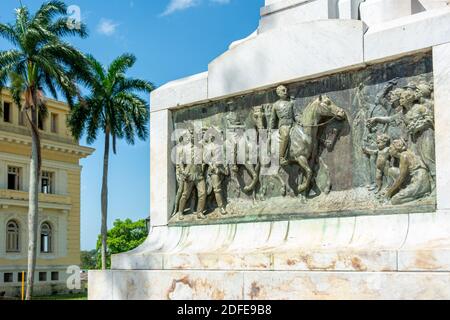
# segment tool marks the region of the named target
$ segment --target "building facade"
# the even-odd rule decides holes
[[[81,171],[80,160],[93,153],[93,149],[81,146],[73,138],[66,125],[69,107],[61,102],[48,99],[48,115],[43,121],[39,121],[42,141],[42,172],[40,180],[38,241],[37,246],[37,265],[35,277],[35,294],[49,294],[66,291],[67,267],[80,264],[80,185]],[[9,296],[20,295],[22,274],[27,268],[28,226],[28,216],[29,161],[31,150],[31,140],[28,129],[25,125],[23,117],[7,91],[3,91],[0,104],[2,111],[0,115],[0,293]]]

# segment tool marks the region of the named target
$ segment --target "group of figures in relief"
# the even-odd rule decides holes
[[[398,78],[389,82],[376,98],[375,104],[369,106],[362,92],[362,85],[358,90],[357,96],[358,102],[363,107],[353,122],[353,128],[362,123],[364,128],[361,150],[365,155],[369,170],[369,190],[374,191],[380,199],[390,200],[393,205],[403,204],[426,197],[434,193],[436,174],[435,164],[434,117],[433,102],[434,96],[432,83],[423,79],[412,82],[404,86],[398,86]]]
[[[207,196],[212,195],[220,215],[227,215],[227,202],[224,185],[225,177],[242,176],[245,172],[250,179],[242,188],[242,193],[255,194],[258,185],[260,192],[264,193],[264,168],[277,163],[277,169],[273,175],[278,178],[282,171],[286,172],[289,167],[296,166],[300,168],[296,189],[298,195],[304,199],[317,184],[319,167],[321,159],[319,155],[322,150],[331,146],[337,138],[335,129],[331,130],[332,139],[323,139],[324,131],[334,123],[347,121],[351,128],[353,137],[359,140],[354,142],[368,171],[368,190],[374,193],[381,203],[402,204],[426,197],[433,193],[435,184],[434,122],[433,101],[433,86],[429,81],[421,80],[400,86],[397,80],[391,80],[378,94],[374,103],[370,103],[368,97],[364,95],[364,84],[359,87],[355,96],[360,111],[353,117],[326,95],[318,96],[303,108],[301,114],[294,111],[295,99],[291,98],[287,87],[279,86],[276,91],[278,99],[273,103],[253,107],[250,114],[256,137],[246,149],[260,148],[265,141],[267,150],[271,150],[272,136],[276,137],[276,152],[268,153],[269,161],[263,159],[262,153],[258,151],[256,161],[247,153],[242,161],[238,161],[238,142],[233,135],[250,128],[236,110],[236,106],[231,100],[226,118],[226,134],[219,128],[220,135],[208,135],[203,132],[198,140],[203,152],[192,152],[186,161],[186,148],[179,149],[176,159],[185,159],[176,163],[177,191],[173,215],[182,221],[192,206],[195,212],[198,219],[206,219]],[[195,130],[193,126],[188,126],[188,144],[185,135],[177,141],[179,145],[184,144],[191,152],[195,148]],[[230,150],[231,161],[218,161],[215,155],[222,154],[224,149]],[[279,177],[281,185],[280,196],[286,196],[286,183]],[[331,189],[330,182],[321,188],[322,193],[328,194]],[[196,201],[196,206],[190,203]]]

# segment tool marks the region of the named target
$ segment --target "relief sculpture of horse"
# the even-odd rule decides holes
[[[300,124],[298,120],[291,129],[289,146],[288,151],[288,159],[289,165],[295,164],[299,166],[303,172],[302,182],[296,187],[299,194],[310,190],[313,174],[313,167],[316,160],[319,144],[318,132],[320,128],[326,126],[335,120],[341,121],[346,118],[346,114],[344,110],[336,105],[327,95],[320,95],[304,109],[303,113],[300,118]],[[284,180],[282,189],[286,189]]]
[[[245,158],[245,163],[236,165],[234,168],[234,171],[238,171],[242,167],[250,176],[251,180],[248,184],[243,187],[243,191],[247,193],[253,192],[255,198],[256,188],[260,180],[260,172],[261,166],[260,157],[259,153],[258,146],[260,142],[260,130],[265,129],[266,127],[264,112],[263,108],[261,106],[257,106],[252,109],[250,114],[250,118],[251,128],[246,129],[255,129],[256,135],[256,141],[246,141],[246,145],[245,149],[246,153]],[[253,149],[254,153],[251,158],[248,151]],[[252,159],[254,161],[249,161]]]
[[[319,139],[318,134],[320,128],[326,126],[335,120],[343,121],[347,116],[344,110],[336,105],[327,95],[320,95],[304,109],[300,122],[295,124],[292,128],[290,134],[290,141],[288,151],[288,157],[289,165],[295,164],[299,166],[304,174],[303,178],[297,189],[298,193],[302,193],[310,189],[313,175],[312,167],[314,163],[318,150]],[[244,192],[255,192],[260,179],[261,163],[260,155],[258,152],[258,160],[257,164],[246,163],[241,165],[248,173],[251,178],[251,182],[244,187]],[[260,143],[260,131],[267,128],[267,115],[271,113],[266,111],[263,106],[253,107],[251,118],[253,124],[253,128],[257,130],[258,134],[258,143]],[[285,196],[286,184],[281,177],[277,175],[282,185],[282,194]]]

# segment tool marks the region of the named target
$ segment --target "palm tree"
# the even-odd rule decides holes
[[[26,299],[31,299],[33,288],[36,259],[36,249],[38,225],[38,190],[41,167],[41,141],[38,126],[38,119],[45,117],[47,113],[46,102],[44,98],[44,92],[48,91],[56,100],[59,92],[63,93],[69,105],[73,105],[77,95],[76,76],[83,73],[85,56],[72,46],[62,39],[67,36],[79,36],[83,38],[87,36],[85,25],[81,24],[79,29],[73,29],[68,25],[67,10],[66,5],[59,1],[50,1],[43,4],[32,16],[26,7],[17,8],[15,22],[6,24],[0,23],[0,37],[9,41],[14,49],[0,52],[0,90],[7,85],[10,87],[13,98],[23,115],[32,139],[30,168],[28,225],[29,233]]]
[[[125,139],[127,143],[133,145],[136,136],[141,140],[145,140],[148,136],[149,104],[137,94],[138,92],[149,93],[155,88],[152,84],[143,80],[126,77],[125,72],[137,62],[135,56],[131,54],[124,54],[113,61],[106,70],[93,56],[88,56],[88,64],[91,74],[91,79],[88,85],[90,93],[86,96],[73,108],[68,122],[74,136],[79,139],[86,133],[87,144],[92,144],[97,138],[100,131],[105,135],[102,188],[101,195],[101,256],[102,270],[106,269],[107,251],[107,220],[108,198],[108,176],[110,148],[112,143],[113,154],[116,154],[116,139]]]

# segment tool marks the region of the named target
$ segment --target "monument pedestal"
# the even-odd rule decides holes
[[[450,212],[436,213],[315,219],[241,224],[182,227],[154,227],[148,241],[132,252],[113,256],[113,271],[93,271],[89,273],[89,299],[447,299],[450,295]]]
[[[319,271],[315,272],[295,271],[203,271],[199,270],[169,271],[147,270],[121,271],[117,270],[102,272],[96,271],[90,272],[90,277],[94,277],[96,286],[89,289],[90,299],[114,300],[254,300],[327,300],[359,300],[363,299],[378,300],[386,300],[447,299],[450,295],[450,273],[446,272],[327,272]]]
[[[152,93],[151,134],[151,232],[146,242],[134,251],[112,256],[112,271],[89,271],[89,299],[450,299],[450,199],[448,195],[450,180],[450,140],[448,136],[450,116],[450,9],[442,6],[425,6],[414,14],[388,14],[367,26],[364,21],[338,19],[345,17],[358,18],[354,11],[360,1],[336,1],[338,10],[330,11],[330,1],[267,0],[260,29],[249,38],[234,43],[231,49],[210,63],[207,72],[166,84]],[[224,216],[214,214],[202,221],[189,218],[182,223],[171,217],[175,206],[176,182],[175,167],[171,159],[173,140],[171,135],[181,119],[190,115],[182,111],[202,108],[202,118],[215,119],[211,113],[230,97],[243,97],[254,92],[272,89],[282,83],[297,89],[305,95],[296,97],[297,104],[307,105],[316,94],[328,94],[336,104],[345,107],[349,125],[356,123],[355,94],[358,84],[352,82],[346,92],[339,94],[347,84],[345,73],[356,72],[347,78],[359,80],[358,75],[379,64],[384,64],[379,79],[367,84],[378,90],[381,83],[404,73],[401,86],[406,87],[407,81],[420,79],[433,82],[436,181],[431,202],[385,208],[374,199],[369,203],[350,190],[365,175],[350,166],[359,164],[355,157],[347,159],[349,153],[355,154],[361,150],[347,148],[356,134],[347,134],[338,144],[340,157],[323,158],[334,165],[330,180],[337,179],[337,190],[331,189],[331,196],[318,203],[298,198],[298,208],[280,205],[274,209],[283,213],[270,215],[270,201],[278,204],[276,197],[270,199],[266,209],[262,203],[252,206],[247,198],[248,213]],[[298,12],[303,5],[304,10],[322,10],[317,21],[311,11],[296,15],[297,19],[282,19],[283,15]],[[367,6],[395,7],[396,0],[367,1]],[[344,206],[346,199],[365,210],[357,210]],[[400,65],[396,64],[400,58],[413,62]],[[247,208],[235,203],[236,210]],[[230,198],[233,188],[229,187],[227,194]]]

